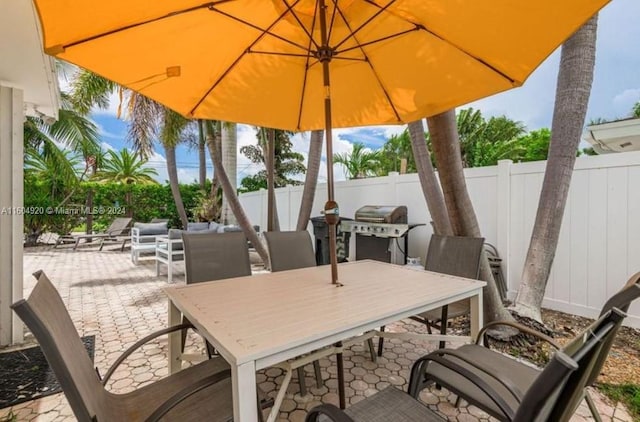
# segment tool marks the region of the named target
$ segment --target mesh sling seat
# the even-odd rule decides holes
[[[222,359],[211,359],[125,394],[114,394],[105,388],[106,383],[122,361],[139,347],[152,339],[188,327],[183,325],[166,328],[143,338],[122,354],[102,379],[93,367],[90,359],[58,292],[42,271],[33,274],[39,279],[30,296],[13,304],[12,308],[31,330],[56,376],[76,418],[81,422],[89,422],[178,420],[182,422],[203,420],[221,422],[231,421],[233,415],[230,370],[228,364]]]
[[[185,266],[185,274],[186,284],[191,284],[252,275],[247,240],[242,232],[236,232],[220,233],[208,231],[196,232],[182,232]],[[215,353],[213,347],[205,341],[208,357]],[[181,340],[181,350],[183,350],[186,339],[186,330],[183,330]],[[187,318],[183,316],[182,324],[190,324]]]
[[[75,252],[81,240],[100,240],[100,246],[99,250],[102,251],[105,242],[118,242],[122,241],[121,251],[123,251],[125,246],[126,240],[128,240],[129,227],[132,221],[132,218],[115,218],[108,228],[103,233],[86,234],[68,235],[60,236],[57,240],[54,248],[61,244],[69,242],[74,244],[73,249]],[[125,235],[125,239],[121,237]]]
[[[480,262],[484,248],[484,238],[479,238],[456,236],[446,236],[433,234],[431,237],[426,257],[425,270],[449,275],[474,279],[478,278]],[[466,314],[470,313],[470,299],[465,299],[454,303],[413,316],[410,318],[425,324],[429,335],[432,331],[432,327],[439,328],[442,335],[446,334],[447,328],[447,321]],[[382,355],[384,340],[381,336],[379,340],[378,355]],[[445,342],[440,342],[440,348],[445,347]]]
[[[423,381],[427,383],[434,381],[456,394],[461,398],[485,411],[500,420],[510,420],[486,392],[473,383],[473,378],[478,377],[489,383],[495,383],[494,378],[505,380],[520,391],[525,391],[535,380],[541,370],[494,351],[481,344],[485,340],[486,330],[501,324],[512,326],[527,334],[532,335],[558,349],[559,345],[552,339],[517,323],[494,322],[486,325],[479,333],[476,343],[461,346],[445,358],[465,367],[467,374],[452,370],[436,362],[426,366]],[[631,302],[640,296],[640,272],[629,279],[623,288],[606,302],[600,314],[602,316],[616,308],[626,313]],[[584,387],[593,385],[600,372],[612,345],[615,335],[623,321],[619,320],[590,370]],[[502,393],[509,405],[514,406],[518,398],[507,393],[507,387],[496,385],[494,387]],[[583,389],[580,399],[585,398],[595,419],[601,419],[587,391]]]
[[[271,272],[276,272],[316,266],[316,261],[310,236],[307,231],[285,231],[281,232],[264,232],[263,234],[268,248]],[[300,388],[300,395],[304,396],[307,392],[303,366],[296,369]],[[316,387],[321,388],[323,384],[319,362],[316,359],[313,364],[316,381]]]
[[[516,405],[508,403],[502,393],[495,388],[495,384],[486,382],[482,377],[474,378],[478,386],[484,388],[508,417],[508,421],[521,422],[544,421],[555,422],[568,420],[573,412],[572,405],[582,397],[582,393],[591,369],[602,350],[603,345],[610,341],[615,334],[615,327],[620,324],[625,314],[616,308],[603,316],[593,324],[573,342],[570,348],[555,353],[546,366],[537,376],[526,390],[519,390],[507,382],[503,383],[519,398]],[[412,368],[408,394],[389,386],[384,390],[366,398],[343,411],[330,404],[323,404],[312,409],[307,416],[306,422],[388,422],[446,421],[446,419],[431,410],[424,404],[418,400],[419,393],[427,385],[422,381],[425,366],[435,363],[445,365],[453,371],[463,373],[468,370],[459,363],[446,358],[455,350],[439,349],[415,361]]]

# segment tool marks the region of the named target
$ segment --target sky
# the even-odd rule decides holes
[[[598,118],[614,119],[628,116],[633,105],[640,99],[640,0],[614,0],[600,12],[596,56],[596,65],[594,79],[587,115],[587,121]],[[460,107],[473,107],[481,110],[485,117],[505,115],[511,119],[523,122],[529,131],[551,126],[555,94],[555,88],[560,55],[558,50],[539,66],[522,87],[486,98]],[[361,142],[371,149],[380,148],[387,138],[404,130],[406,126],[375,126],[357,128],[335,129],[333,133],[333,153],[344,153],[351,151],[353,142]],[[130,147],[126,141],[126,122],[115,117],[118,100],[114,97],[108,110],[96,110],[91,114],[99,130],[104,149],[120,149]],[[181,183],[190,183],[198,178],[197,151],[180,146],[177,151],[178,175]],[[162,148],[158,147],[147,165],[157,169],[159,182],[167,181],[166,162]],[[252,163],[239,152],[238,159],[238,183],[244,177],[260,170],[260,166]],[[250,126],[238,125],[238,151],[243,145],[256,144],[255,130]],[[309,132],[293,136],[294,150],[304,155],[306,160],[309,144]],[[335,180],[345,180],[343,168],[336,164],[334,170]],[[326,180],[326,166],[324,157],[320,172],[320,182]],[[212,176],[212,167],[208,160],[208,177]],[[544,22],[540,23],[540,31],[544,31]]]

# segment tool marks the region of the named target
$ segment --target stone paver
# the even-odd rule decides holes
[[[81,248],[76,252],[40,248],[25,252],[25,296],[29,293],[36,281],[28,274],[43,268],[57,287],[80,334],[96,336],[95,363],[101,373],[105,373],[116,357],[139,338],[167,325],[167,300],[161,289],[167,285],[166,274],[156,278],[154,260],[142,258],[137,266],[131,264],[128,252],[122,253],[118,249],[99,252],[92,248]],[[434,347],[431,343],[414,340],[403,342],[397,338],[386,342],[383,356],[374,364],[361,344],[345,351],[345,366],[346,392],[348,404],[353,404],[390,385],[406,389],[411,363]],[[144,347],[129,358],[114,375],[107,387],[115,393],[124,393],[161,378],[167,374],[167,339],[162,337],[157,342]],[[316,388],[311,366],[305,370],[310,393],[305,397],[300,396],[296,376],[292,381],[279,415],[278,421],[303,421],[308,410],[320,402],[338,404],[335,356],[320,360],[324,387]],[[75,421],[63,393],[0,410],[0,422],[12,413],[17,421]],[[494,420],[484,412],[463,402],[461,408],[454,408],[455,396],[444,390],[432,389],[420,393],[424,402],[449,420],[462,422]],[[268,395],[274,398],[283,376],[282,369],[270,368],[257,373],[258,386]],[[611,405],[597,391],[591,391],[605,420],[632,421],[623,405]],[[425,331],[421,324],[406,321],[386,327],[392,331]],[[204,342],[195,334],[189,333],[187,348],[193,351],[202,351]],[[593,420],[584,402],[573,420]],[[174,273],[174,281],[180,283],[184,281],[183,268],[179,263]]]

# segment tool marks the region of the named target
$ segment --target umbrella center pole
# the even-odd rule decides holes
[[[335,51],[329,47],[327,36],[327,32],[326,9],[325,0],[319,0],[319,17],[321,40],[321,45],[317,52],[317,58],[321,62],[323,71],[323,82],[325,90],[324,106],[325,118],[325,128],[327,163],[327,172],[328,200],[325,205],[324,210],[325,219],[329,227],[329,246],[330,256],[332,285],[341,286],[338,280],[336,241],[336,227],[339,221],[339,205],[335,202],[334,193],[333,160],[332,135],[331,95],[330,90],[330,75],[329,64]]]

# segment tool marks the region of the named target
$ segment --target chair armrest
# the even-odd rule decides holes
[[[417,399],[420,391],[421,380],[426,371],[426,367],[429,362],[434,362],[462,376],[484,392],[511,421],[516,413],[496,390],[481,378],[468,369],[448,359],[444,359],[444,355],[450,355],[462,361],[476,369],[484,373],[504,386],[515,399],[520,402],[523,396],[522,392],[512,383],[508,380],[502,379],[453,350],[447,349],[440,349],[418,359],[414,364],[412,368],[408,390],[408,394]]]
[[[535,337],[541,340],[546,342],[552,346],[557,350],[561,349],[561,346],[554,340],[550,337],[544,334],[530,328],[522,324],[516,322],[504,321],[495,321],[487,324],[480,330],[477,336],[476,340],[476,344],[479,344],[481,337],[486,345],[486,338],[483,338],[486,336],[486,332],[489,328],[500,325],[504,325],[512,327],[517,329],[522,332]]]
[[[336,422],[356,422],[340,409],[334,405],[328,404],[323,404],[315,407],[310,410],[306,417],[305,422],[318,422],[321,416],[323,415],[331,421]]]
[[[118,367],[127,357],[140,347],[150,341],[162,335],[182,330],[190,329],[194,328],[192,324],[185,323],[159,330],[141,339],[128,348],[125,352],[121,354],[108,370],[105,375],[101,380],[102,384],[105,385]]]
[[[230,377],[231,377],[231,369],[227,369],[204,378],[190,385],[179,391],[167,400],[154,411],[146,420],[146,422],[153,422],[158,421],[164,417],[170,410],[192,395],[210,386]]]

